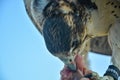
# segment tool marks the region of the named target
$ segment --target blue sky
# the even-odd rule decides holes
[[[0,80],[59,80],[60,75],[59,74],[60,71],[63,67],[63,63],[57,58],[51,55],[47,50],[45,46],[44,40],[43,38],[34,26],[28,17],[25,11],[23,1],[21,0],[1,0],[0,3]],[[91,68],[98,72],[102,75],[107,68],[107,67],[110,63],[110,57],[103,56],[90,53],[89,58],[91,65],[92,63]]]

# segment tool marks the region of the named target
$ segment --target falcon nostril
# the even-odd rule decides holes
[[[72,62],[72,59],[68,60],[71,62]]]

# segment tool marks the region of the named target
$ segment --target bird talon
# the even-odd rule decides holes
[[[113,77],[109,76],[103,76],[102,78],[101,76],[99,80],[114,80]]]
[[[88,74],[83,77],[88,78],[91,80],[99,80],[100,78],[98,74],[99,73],[93,72],[89,74]]]
[[[113,77],[109,76],[106,76],[100,77],[98,73],[97,72],[93,72],[90,74],[85,75],[85,77],[90,79],[91,80],[114,80]]]

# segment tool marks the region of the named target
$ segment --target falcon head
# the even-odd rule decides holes
[[[75,2],[73,2],[65,0],[60,0],[56,1],[52,1],[44,8],[43,13],[45,18],[43,26],[43,34],[47,48],[54,56],[56,56],[66,64],[71,70],[75,71],[77,68],[75,60],[77,54],[81,52],[84,48],[84,44],[86,40],[87,37],[86,33],[85,24],[87,20],[88,15],[86,11],[84,6],[78,5],[77,6]]]

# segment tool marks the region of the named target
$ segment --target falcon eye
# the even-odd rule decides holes
[[[75,41],[72,42],[72,47],[74,47],[74,49],[77,48],[77,47],[79,43],[76,39]]]

